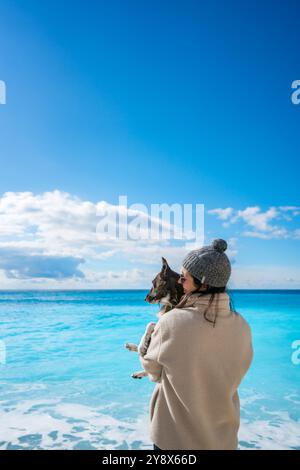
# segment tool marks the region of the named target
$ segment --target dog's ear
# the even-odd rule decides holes
[[[162,265],[161,272],[162,274],[166,274],[169,269],[170,271],[170,268],[167,261],[163,256],[162,258]]]

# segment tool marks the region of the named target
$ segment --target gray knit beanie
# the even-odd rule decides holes
[[[194,250],[187,254],[182,263],[182,265],[190,274],[203,283],[213,287],[225,287],[230,277],[231,271],[231,264],[225,252],[227,248],[227,244],[225,240],[221,239],[215,239],[211,245],[202,247],[201,249]]]

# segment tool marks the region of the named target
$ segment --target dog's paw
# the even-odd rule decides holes
[[[132,378],[137,379],[141,379],[146,376],[147,376],[147,373],[144,371],[140,372],[136,372],[131,375]]]
[[[143,378],[135,374],[132,374],[131,377],[135,379],[141,379]]]
[[[136,352],[138,350],[137,345],[136,345],[133,343],[125,343],[125,348],[129,350],[130,351]]]

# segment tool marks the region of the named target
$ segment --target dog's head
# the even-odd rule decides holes
[[[182,285],[178,283],[180,275],[171,269],[168,264],[165,258],[162,257],[162,265],[161,270],[155,277],[152,282],[152,288],[148,293],[145,299],[148,303],[154,304],[158,303],[172,307],[176,305],[179,301],[183,294],[183,290]]]

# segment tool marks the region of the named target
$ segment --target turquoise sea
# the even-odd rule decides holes
[[[136,290],[104,291],[0,291],[0,388],[1,414],[0,449],[152,449],[148,431],[148,405],[154,385],[149,379],[133,380],[130,373],[141,369],[137,354],[124,349],[124,342],[138,342],[148,322],[157,320],[158,307],[149,305],[144,301],[146,291]],[[252,330],[254,349],[254,361],[240,388],[241,408],[240,449],[300,449],[300,367],[297,352],[292,346],[300,337],[300,291],[248,291],[231,291],[235,307],[249,322]]]

